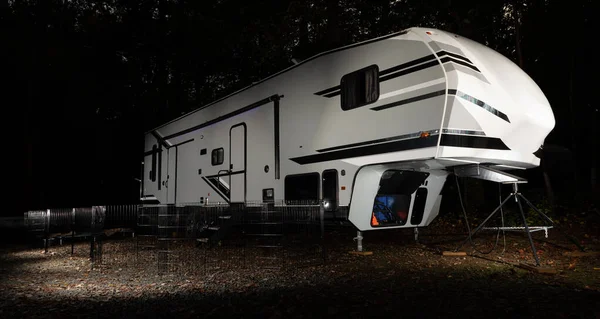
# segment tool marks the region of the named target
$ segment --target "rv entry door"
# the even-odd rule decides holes
[[[230,132],[229,180],[230,190],[230,203],[243,203],[246,199],[246,175],[247,153],[246,136],[247,132],[246,123],[240,123],[231,127]]]

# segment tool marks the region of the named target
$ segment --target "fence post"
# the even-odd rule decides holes
[[[92,234],[90,237],[90,253],[91,267],[93,270],[94,266],[94,250],[95,236]]]
[[[322,256],[324,265],[326,262],[327,257],[325,247],[325,235],[324,216],[325,210],[324,205],[324,201],[321,201],[319,208],[320,220],[321,240]]]
[[[46,212],[45,234],[45,239],[44,243],[45,247],[45,253],[48,253],[49,238],[50,230],[50,209],[47,209]]]

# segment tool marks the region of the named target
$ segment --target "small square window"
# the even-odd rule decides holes
[[[379,98],[379,70],[377,65],[373,65],[350,73],[343,76],[340,83],[341,91],[341,107],[344,111],[356,108],[376,102]]]
[[[224,150],[223,148],[220,148],[212,150],[211,157],[211,162],[213,166],[220,165],[224,162]]]
[[[207,149],[205,148],[200,150],[200,155],[204,155],[207,154]]]

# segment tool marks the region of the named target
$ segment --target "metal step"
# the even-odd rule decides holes
[[[208,229],[210,230],[217,231],[221,228],[218,226],[209,226]]]
[[[223,215],[225,216],[220,216],[217,218],[222,219],[231,219],[232,216],[230,215]]]
[[[197,238],[196,241],[198,242],[207,243],[209,242],[209,238]]]

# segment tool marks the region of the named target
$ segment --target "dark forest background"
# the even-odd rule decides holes
[[[522,67],[540,86],[550,101],[557,121],[556,128],[546,140],[543,166],[527,173],[533,189],[540,189],[541,196],[566,207],[584,209],[599,197],[597,180],[599,104],[595,98],[598,81],[590,70],[597,69],[595,44],[598,29],[593,0],[441,0],[311,0],[301,1],[185,0],[105,1],[61,0],[20,1],[9,0],[0,4],[3,75],[2,113],[5,125],[3,158],[7,161],[5,204],[2,215],[17,215],[28,209],[137,202],[139,192],[138,179],[143,150],[143,132],[265,77],[322,51],[379,36],[414,26],[433,27],[453,32],[485,44],[505,55]]]

